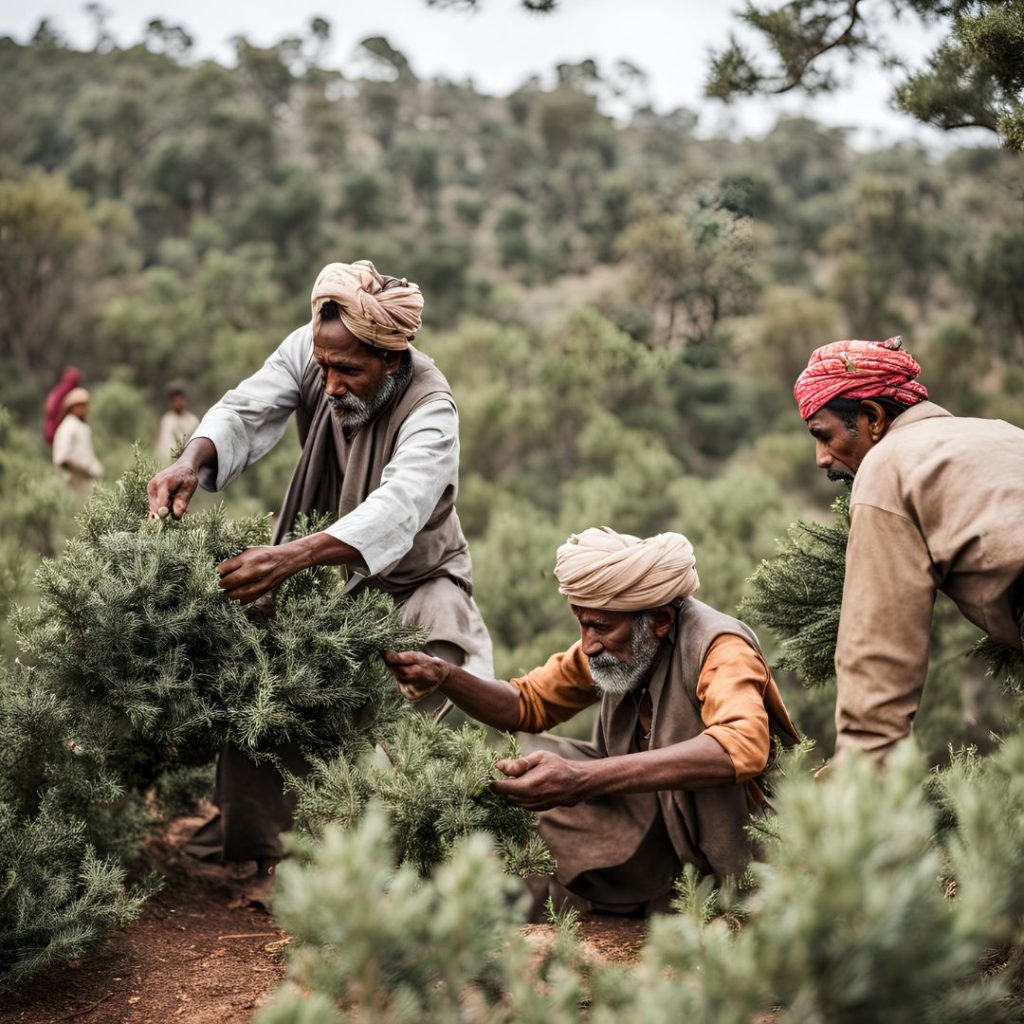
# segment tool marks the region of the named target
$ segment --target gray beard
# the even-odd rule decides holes
[[[616,695],[624,694],[639,688],[646,679],[660,647],[660,641],[655,637],[651,617],[646,615],[636,619],[633,626],[630,658],[620,661],[611,655],[603,653],[587,660],[594,683],[602,693]]]
[[[350,430],[359,429],[372,419],[381,408],[388,404],[411,375],[411,365],[407,370],[404,366],[394,374],[385,374],[377,393],[365,402],[350,392],[341,397],[327,396],[327,400],[343,428]]]

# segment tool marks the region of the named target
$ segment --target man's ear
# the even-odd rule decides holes
[[[676,619],[676,611],[675,606],[669,604],[652,609],[650,613],[654,635],[659,641],[664,639],[672,629]]]
[[[888,413],[883,406],[873,400],[861,400],[859,411],[865,422],[863,432],[870,440],[874,445],[884,437],[891,424],[891,420]]]

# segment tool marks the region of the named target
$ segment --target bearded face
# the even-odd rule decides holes
[[[623,694],[640,688],[646,680],[657,654],[661,642],[655,634],[651,615],[641,615],[633,620],[629,655],[618,657],[606,651],[587,659],[590,671],[596,685],[604,694]]]
[[[328,395],[327,399],[334,413],[339,419],[342,427],[348,429],[357,429],[364,425],[384,406],[392,399],[402,383],[401,371],[392,375],[383,375],[375,392],[367,399],[362,399],[350,391],[340,396]]]

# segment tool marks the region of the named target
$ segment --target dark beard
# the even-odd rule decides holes
[[[854,481],[853,475],[833,470],[827,470],[826,475],[831,482],[840,482],[846,485],[847,489],[852,488]]]

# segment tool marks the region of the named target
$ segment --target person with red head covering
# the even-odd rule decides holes
[[[880,762],[910,732],[927,677],[932,610],[938,590],[948,595],[969,621],[1024,657],[1024,430],[1003,421],[958,417],[929,401],[927,388],[917,380],[922,368],[896,337],[884,342],[843,340],[815,349],[793,388],[799,411],[815,441],[817,467],[852,487],[845,581],[836,652],[837,700],[837,755],[858,748]]]
[[[59,383],[47,394],[44,404],[44,418],[43,433],[47,445],[52,445],[57,428],[67,411],[63,404],[65,398],[71,391],[80,386],[82,378],[81,372],[73,367],[69,367],[64,370]]]

